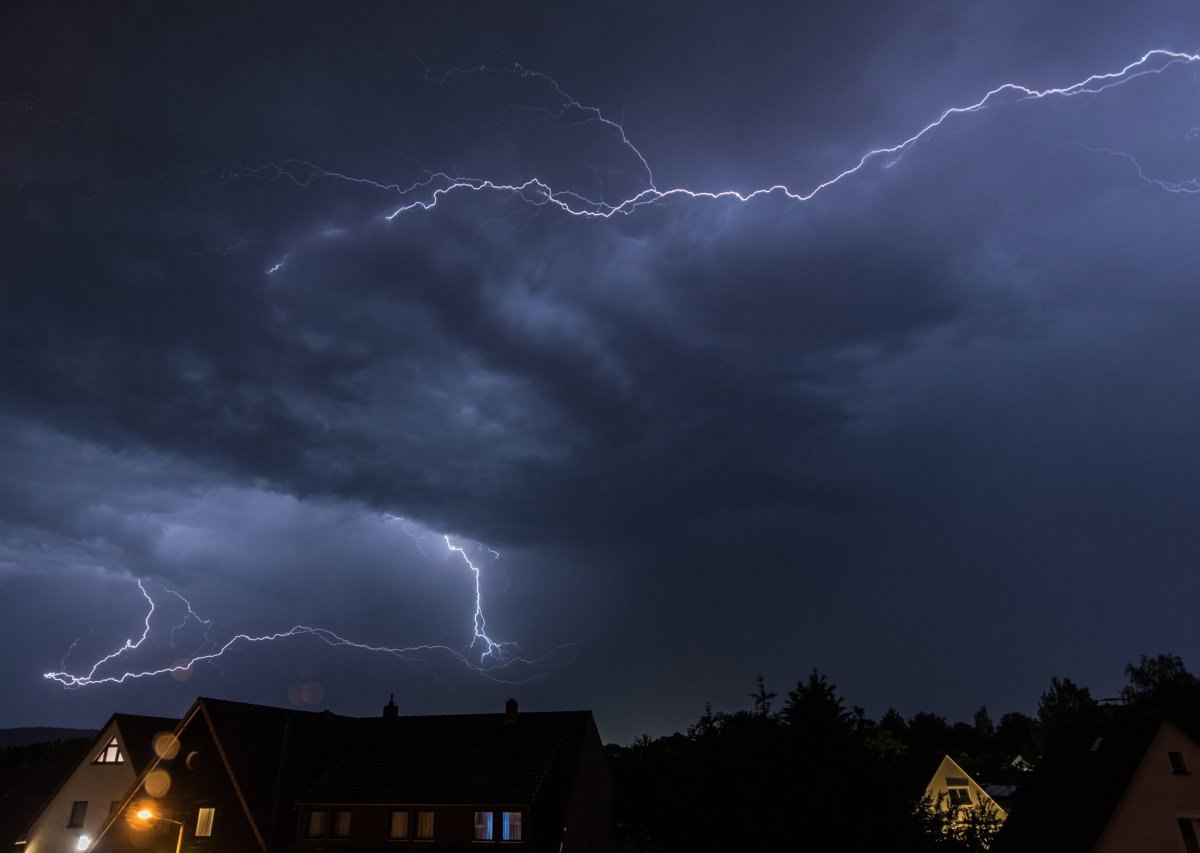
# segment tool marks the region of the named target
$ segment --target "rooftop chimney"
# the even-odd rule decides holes
[[[394,693],[389,696],[389,702],[383,709],[383,717],[387,719],[395,719],[398,715],[398,709],[394,702]]]
[[[505,722],[508,723],[514,722],[516,718],[518,710],[518,705],[517,700],[510,698],[505,702]]]

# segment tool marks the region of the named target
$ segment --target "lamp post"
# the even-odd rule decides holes
[[[136,812],[136,817],[141,820],[146,821],[156,820],[176,824],[179,828],[175,853],[180,853],[182,844],[184,825],[182,822],[159,815],[157,815],[149,809],[143,809]]]

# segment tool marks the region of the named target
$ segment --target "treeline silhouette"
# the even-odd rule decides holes
[[[987,820],[955,822],[945,809],[922,799],[926,787],[943,756],[949,754],[978,781],[1020,776],[1011,764],[1018,755],[1033,764],[1061,727],[1124,714],[1161,713],[1181,719],[1200,720],[1200,681],[1171,653],[1126,664],[1127,683],[1117,701],[1101,702],[1069,678],[1053,677],[1034,714],[1010,711],[994,722],[986,707],[980,707],[970,722],[951,723],[935,713],[920,712],[907,719],[891,707],[877,720],[868,719],[861,707],[848,707],[826,675],[815,669],[781,697],[759,677],[748,708],[727,713],[708,707],[686,732],[657,738],[641,736],[628,746],[607,746],[614,777],[619,838],[625,853],[664,853],[710,851],[929,851],[960,853],[987,850],[996,826]]]

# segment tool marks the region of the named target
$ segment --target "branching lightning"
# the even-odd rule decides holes
[[[122,684],[128,681],[189,672],[199,664],[212,663],[232,650],[299,637],[312,637],[328,645],[384,654],[413,662],[428,663],[431,655],[444,655],[483,676],[498,682],[515,683],[541,677],[569,660],[563,658],[564,646],[534,658],[521,657],[516,643],[497,641],[488,633],[483,608],[480,567],[472,560],[465,547],[454,543],[448,535],[442,535],[448,551],[459,556],[473,576],[474,594],[471,639],[462,650],[436,643],[397,647],[359,643],[327,628],[297,624],[285,630],[261,634],[238,633],[222,642],[211,640],[213,622],[198,615],[188,600],[178,592],[162,586],[163,592],[177,597],[187,610],[183,620],[171,628],[171,646],[175,645],[177,633],[191,620],[204,627],[204,642],[198,650],[168,665],[115,672],[117,662],[143,647],[153,635],[152,623],[159,607],[142,579],[137,585],[148,606],[138,639],[129,638],[115,650],[98,659],[85,671],[69,672],[64,658],[61,671],[45,673],[43,677],[69,688],[79,688],[105,684]],[[388,515],[389,519],[403,522],[406,535],[413,536],[405,519]],[[78,639],[67,652],[68,658],[78,645]]]
[[[470,177],[442,171],[427,171],[421,179],[408,184],[391,183],[329,170],[303,159],[289,159],[257,166],[208,171],[223,179],[248,178],[267,181],[286,181],[305,188],[317,180],[340,181],[394,194],[403,200],[381,216],[390,222],[407,213],[433,210],[445,197],[461,193],[494,193],[508,195],[532,206],[555,208],[568,216],[599,219],[632,214],[641,208],[671,199],[747,202],[774,194],[802,204],[856,175],[878,160],[885,169],[895,165],[899,158],[955,117],[978,112],[1003,104],[1100,94],[1144,77],[1161,74],[1171,67],[1200,63],[1200,54],[1157,48],[1115,71],[1094,74],[1064,86],[1039,89],[1012,82],[1000,84],[972,103],[946,108],[914,133],[893,144],[870,149],[849,166],[805,190],[779,183],[748,190],[729,189],[699,190],[682,187],[659,188],[648,158],[630,139],[622,123],[605,115],[600,108],[582,103],[550,76],[520,66],[455,68],[435,78],[426,67],[425,80],[441,85],[451,78],[475,74],[512,76],[547,86],[558,102],[557,109],[524,106],[512,108],[538,114],[539,119],[566,128],[592,123],[617,136],[622,146],[636,158],[643,172],[642,187],[633,194],[613,202],[589,196],[577,190],[556,188],[536,175],[515,183],[488,177]],[[1131,155],[1121,152],[1105,152],[1131,161],[1141,179],[1170,192],[1196,192],[1196,179],[1175,182],[1149,178]],[[287,255],[267,270],[273,274],[284,267]]]
[[[546,208],[574,218],[601,220],[631,215],[646,207],[675,199],[746,204],[771,195],[803,204],[864,172],[872,164],[891,169],[910,151],[956,118],[1005,105],[1098,95],[1139,79],[1162,74],[1173,67],[1200,64],[1200,54],[1157,47],[1116,70],[1090,75],[1068,85],[1039,89],[1012,82],[1001,83],[971,103],[946,108],[914,132],[896,142],[868,150],[844,168],[805,189],[777,183],[750,189],[694,189],[681,186],[659,187],[649,158],[633,143],[623,123],[572,96],[551,76],[519,66],[454,68],[437,77],[425,66],[425,80],[436,85],[470,75],[509,76],[549,90],[554,106],[513,106],[536,120],[564,128],[592,125],[612,137],[636,160],[640,172],[636,192],[612,201],[577,189],[558,187],[536,174],[516,181],[490,176],[467,176],[444,170],[426,170],[415,182],[390,182],[328,169],[304,159],[285,159],[254,166],[238,165],[202,170],[202,174],[220,181],[284,182],[303,188],[320,181],[338,182],[383,193],[398,199],[377,214],[377,220],[395,222],[407,215],[430,211],[452,195],[494,194],[512,198],[532,208]],[[153,634],[152,623],[158,606],[143,580],[137,584],[148,606],[140,636],[126,641],[85,670],[48,672],[44,677],[70,688],[112,684],[189,671],[199,664],[213,662],[232,650],[298,637],[312,637],[328,645],[384,654],[400,659],[426,662],[434,655],[444,655],[486,677],[508,682],[517,664],[545,668],[545,661],[558,650],[534,659],[519,657],[516,644],[498,641],[488,634],[481,592],[482,571],[464,547],[443,534],[444,547],[460,557],[474,578],[474,598],[470,639],[461,649],[444,645],[384,646],[355,642],[328,628],[299,625],[277,632],[261,634],[239,633],[222,641],[212,640],[213,622],[200,617],[180,594],[163,588],[186,604],[187,616],[170,630],[172,643],[190,620],[204,627],[204,643],[191,654],[167,666],[117,672],[120,663],[144,647]],[[1142,181],[1170,193],[1200,193],[1200,178],[1175,181],[1153,178],[1129,152],[1074,144],[1082,149],[1127,161]],[[296,252],[293,245],[264,270],[271,276],[289,269]],[[207,248],[198,252],[225,256],[256,241],[240,239],[222,248]],[[423,554],[425,536],[414,534],[405,520],[393,515]],[[0,105],[16,111],[34,109],[36,104],[20,100]],[[336,237],[341,231],[327,228],[317,233]],[[1196,127],[1187,136],[1200,135]]]

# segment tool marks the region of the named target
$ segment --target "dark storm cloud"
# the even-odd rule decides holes
[[[1185,182],[1200,170],[1199,118],[1187,72],[1144,79],[1099,98],[1009,103],[955,120],[901,155],[880,161],[807,203],[671,200],[605,221],[578,219],[498,193],[444,195],[436,208],[387,218],[425,167],[518,182],[534,175],[611,200],[642,188],[650,176],[610,126],[552,118],[562,99],[544,79],[465,69],[521,62],[621,120],[661,187],[746,190],[780,181],[804,190],[1007,79],[1052,86],[1119,67],[1153,46],[1186,47],[1198,21],[1184,6],[928,3],[846,7],[638,4],[587,7],[313,7],[287,15],[148,5],[87,20],[25,10],[29,47],[4,59],[18,88],[2,107],[0,374],[5,481],[0,494],[0,569],[37,613],[71,577],[109,604],[104,632],[141,619],[133,574],[172,582],[240,627],[278,629],[307,614],[370,636],[460,642],[459,575],[433,574],[381,512],[511,549],[509,585],[487,576],[497,624],[538,649],[583,639],[587,650],[535,693],[548,705],[602,704],[621,734],[678,725],[707,698],[737,702],[759,668],[788,680],[815,663],[830,668],[857,702],[936,706],[950,712],[1030,701],[1054,665],[1086,679],[1115,676],[1124,657],[1185,641],[1149,615],[1195,591],[1184,575],[1199,462],[1188,438],[1196,422],[1194,199],[1142,182],[1126,151],[1153,177]],[[77,604],[54,631],[41,629],[54,659],[81,631]],[[966,672],[954,692],[937,682],[931,658]],[[338,697],[371,706],[347,674]],[[1117,619],[1128,629],[1101,642],[1089,634]],[[674,689],[679,702],[661,704],[652,684]],[[1131,609],[1134,573],[1149,580]],[[6,638],[35,627],[15,618]]]

